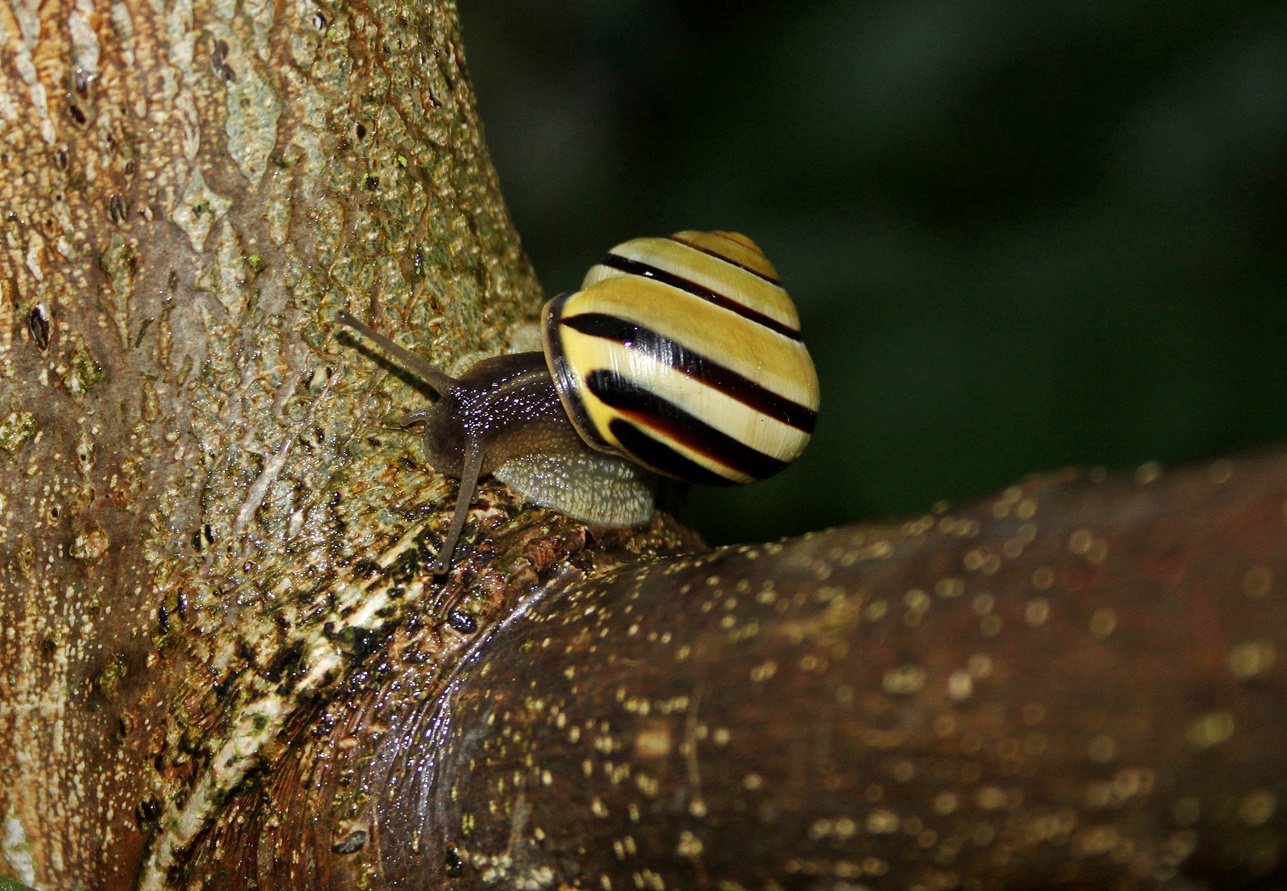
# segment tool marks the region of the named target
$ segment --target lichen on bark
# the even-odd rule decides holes
[[[334,336],[333,312],[346,307],[446,363],[458,353],[504,348],[507,327],[531,312],[539,295],[497,190],[477,123],[451,4],[116,3],[104,6],[65,1],[0,7],[0,154],[5,240],[0,252],[0,357],[4,479],[0,527],[0,608],[7,638],[0,667],[0,812],[28,843],[31,883],[121,888],[132,883],[151,835],[144,887],[164,885],[166,869],[290,715],[294,701],[274,689],[285,675],[313,694],[339,678],[352,655],[339,626],[382,629],[398,620],[400,606],[324,629],[320,617],[345,612],[356,588],[335,582],[336,566],[402,540],[409,514],[430,526],[447,485],[423,464],[412,438],[380,426],[394,406],[418,407],[424,396]]]

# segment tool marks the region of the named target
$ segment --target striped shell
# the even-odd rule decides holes
[[[544,307],[545,354],[560,397],[579,434],[595,449],[629,458],[666,476],[708,484],[746,483],[776,474],[802,452],[814,428],[820,399],[815,368],[802,341],[796,309],[779,283],[777,272],[753,241],[738,233],[684,231],[667,238],[639,238],[617,246],[587,274],[581,291],[559,296]]]

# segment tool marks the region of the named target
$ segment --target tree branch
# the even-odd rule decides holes
[[[1133,478],[1067,473],[1030,480],[976,505],[887,525],[840,528],[784,542],[547,578],[456,651],[446,676],[420,663],[422,648],[443,638],[442,628],[403,629],[367,663],[361,694],[328,704],[295,730],[273,777],[240,793],[198,852],[191,877],[225,876],[212,887],[626,887],[814,887],[818,886],[1147,888],[1198,880],[1223,888],[1270,887],[1282,877],[1287,795],[1284,703],[1287,606],[1278,590],[1287,551],[1287,455],[1279,453],[1166,473],[1147,465]],[[307,827],[275,816],[312,814]]]

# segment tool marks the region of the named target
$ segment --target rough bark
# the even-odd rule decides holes
[[[1287,598],[1287,453],[1167,472],[1145,465],[1134,478],[1068,473],[1029,480],[979,504],[889,525],[840,528],[789,541],[637,563],[606,575],[584,562],[518,594],[517,610],[495,610],[446,675],[429,676],[418,652],[436,633],[406,629],[372,661],[360,695],[334,700],[297,728],[274,775],[240,792],[198,848],[191,887],[602,888],[1195,888],[1278,888],[1287,882],[1287,717]],[[399,584],[398,574],[371,569],[371,593]],[[307,827],[280,817],[301,812],[316,818]]]
[[[348,645],[323,633],[337,596],[326,585],[336,565],[398,537],[407,516],[431,516],[449,487],[423,465],[411,438],[380,429],[392,406],[421,407],[423,397],[334,337],[333,312],[344,306],[445,360],[502,345],[508,326],[532,308],[537,290],[512,232],[482,143],[450,4],[94,3],[14,1],[0,7],[0,198],[6,238],[0,252],[0,565],[0,617],[0,816],[4,821],[4,873],[48,887],[129,887],[151,838],[143,886],[158,887],[169,864],[292,712],[272,690],[286,651],[308,666],[300,689],[324,688],[343,675]]]

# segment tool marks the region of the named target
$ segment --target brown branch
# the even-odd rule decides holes
[[[417,672],[411,642],[392,647],[371,664],[373,691],[326,711],[326,720],[299,727],[281,773],[239,799],[202,847],[193,876],[239,867],[225,886],[350,887],[358,876],[387,887],[669,887],[1148,888],[1192,878],[1223,888],[1270,887],[1283,879],[1287,835],[1287,667],[1281,655],[1287,647],[1287,453],[1165,473],[1147,465],[1133,478],[1068,473],[1030,480],[978,505],[886,526],[841,528],[788,542],[645,563],[578,582],[562,576],[537,588],[466,651],[418,705],[407,705]],[[313,815],[307,827],[273,821],[272,814]],[[264,850],[293,852],[290,859],[264,858]]]

